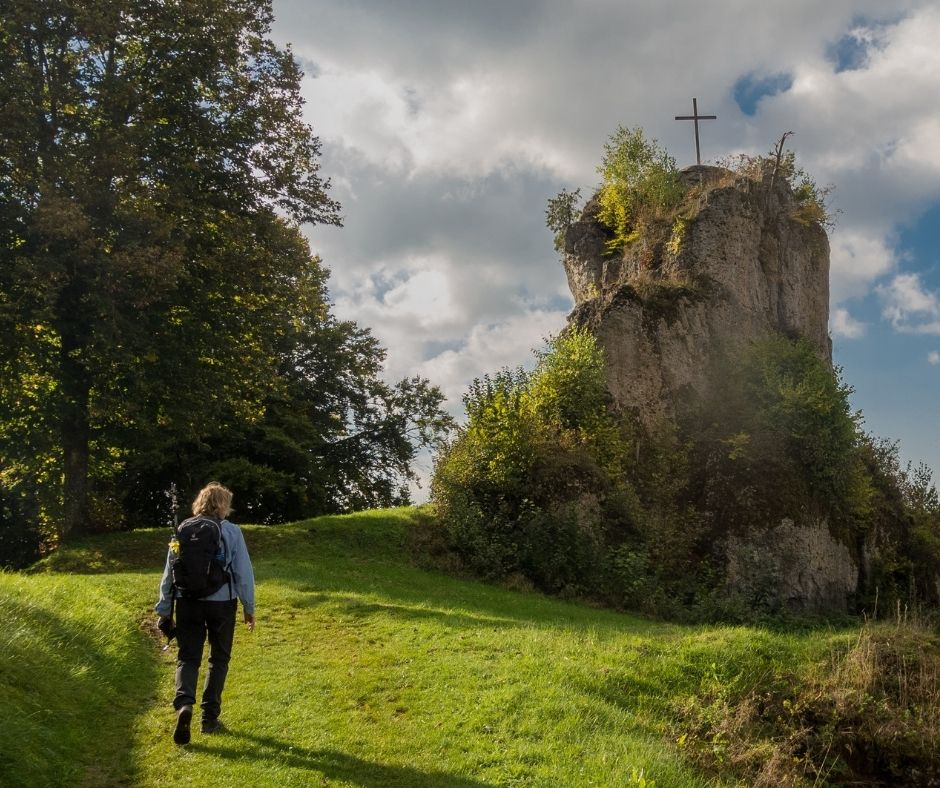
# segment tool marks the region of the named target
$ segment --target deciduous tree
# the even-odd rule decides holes
[[[438,412],[428,383],[382,390],[378,376],[380,349],[364,330],[332,320],[324,289],[325,273],[298,230],[302,223],[339,224],[339,206],[329,197],[318,167],[319,141],[303,118],[299,68],[289,51],[271,40],[272,3],[262,0],[8,0],[0,17],[0,329],[0,481],[11,493],[40,491],[40,515],[62,535],[121,519],[129,490],[153,485],[132,474],[174,467],[179,474],[186,457],[249,444],[248,436],[275,427],[299,441],[309,459],[328,446],[396,443],[410,414]],[[349,497],[351,501],[387,500],[388,494],[373,494],[407,453],[399,445],[386,469],[374,473],[357,464],[370,494]],[[368,392],[369,406],[329,395],[338,380]]]

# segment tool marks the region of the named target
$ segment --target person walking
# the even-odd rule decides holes
[[[176,612],[175,634],[178,644],[174,706],[177,714],[174,742],[181,745],[189,743],[198,674],[206,637],[209,642],[208,672],[201,700],[201,733],[211,734],[224,729],[220,720],[221,700],[232,650],[238,600],[242,602],[244,622],[252,632],[255,625],[255,595],[253,571],[244,537],[239,527],[226,519],[231,512],[232,492],[217,482],[211,482],[196,495],[192,509],[194,516],[179,525],[170,544],[155,610],[160,617],[158,626],[168,637],[172,637],[174,605]]]

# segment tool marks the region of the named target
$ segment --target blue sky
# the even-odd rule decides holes
[[[766,75],[761,75],[750,73],[741,77],[734,85],[733,94],[734,100],[741,112],[748,116],[756,115],[761,99],[777,95],[790,89],[793,81],[792,75],[785,73]]]
[[[843,379],[854,387],[853,404],[865,413],[867,431],[879,437],[900,441],[902,457],[915,463],[925,461],[936,473],[940,468],[940,332],[914,333],[898,330],[884,314],[886,299],[876,291],[848,302],[854,317],[865,324],[864,335],[858,338],[834,337],[834,361],[843,368]],[[925,293],[936,293],[940,287],[940,203],[932,203],[918,220],[900,226],[893,244],[894,255],[903,263],[904,271],[918,276]]]
[[[619,125],[642,126],[684,165],[695,162],[692,129],[672,116],[687,114],[696,95],[701,113],[719,116],[702,127],[702,159],[715,160],[738,153],[764,153],[786,130],[801,163],[821,183],[834,183],[838,223],[831,237],[831,325],[835,356],[874,435],[901,440],[902,456],[940,469],[940,423],[935,402],[940,380],[940,74],[940,5],[934,0],[714,0],[693,5],[683,0],[579,0],[475,0],[275,0],[275,36],[292,45],[307,73],[303,86],[308,118],[323,142],[323,169],[344,209],[345,228],[308,228],[311,244],[331,270],[330,289],[339,314],[367,325],[388,348],[388,377],[422,374],[443,387],[456,413],[468,381],[501,366],[528,362],[541,337],[561,329],[572,303],[563,271],[544,223],[545,200],[564,187],[591,193],[604,141]]]

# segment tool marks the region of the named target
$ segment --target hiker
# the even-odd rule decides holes
[[[176,692],[173,704],[178,716],[173,740],[178,744],[188,744],[199,669],[207,635],[210,644],[209,667],[202,697],[201,732],[209,734],[223,730],[220,720],[221,698],[232,650],[238,600],[242,602],[244,623],[253,632],[255,601],[253,570],[243,535],[239,527],[226,519],[231,512],[232,492],[217,482],[211,482],[197,494],[192,507],[193,517],[179,524],[171,541],[155,610],[160,617],[158,627],[170,639],[173,635],[173,608],[176,612],[175,635],[179,645],[176,673]]]

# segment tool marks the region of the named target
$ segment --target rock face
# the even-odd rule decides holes
[[[684,405],[705,399],[719,362],[744,346],[773,332],[807,339],[826,362],[831,364],[831,344],[828,336],[829,248],[826,233],[817,223],[803,219],[799,202],[784,179],[755,181],[716,167],[692,167],[682,172],[690,193],[688,221],[647,227],[623,254],[608,255],[609,232],[597,220],[597,204],[593,200],[566,233],[563,262],[576,305],[569,322],[590,329],[606,354],[609,390],[621,411],[630,412],[648,427],[680,415]],[[748,533],[729,535],[725,549],[727,581],[731,589],[745,598],[774,597],[778,605],[804,612],[846,610],[859,583],[859,565],[851,550],[832,536],[825,522],[794,511],[793,516],[776,522],[755,523]]]
[[[768,601],[798,613],[823,613],[829,611],[843,611],[848,608],[859,581],[859,569],[849,548],[833,538],[825,521],[808,521],[798,525],[792,519],[784,518],[779,524],[766,530],[759,530],[743,536],[731,535],[727,551],[727,578],[729,585],[745,599],[756,604]]]
[[[680,234],[671,227],[653,227],[620,255],[608,256],[606,246],[610,233],[596,220],[596,203],[589,203],[580,219],[566,234],[563,262],[576,305],[570,321],[589,328],[597,337],[608,359],[609,388],[617,404],[649,423],[675,413],[675,406],[687,396],[707,393],[709,361],[772,331],[807,338],[831,364],[831,346],[828,336],[829,250],[826,232],[817,224],[798,221],[798,203],[784,180],[774,183],[750,181],[721,168],[700,166],[682,172],[699,204]]]

